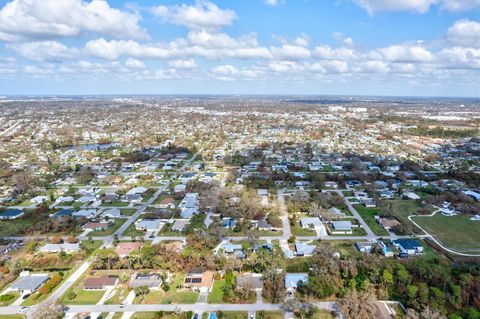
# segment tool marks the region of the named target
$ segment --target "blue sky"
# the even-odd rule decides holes
[[[441,96],[480,96],[480,0],[254,0],[140,1],[24,0],[0,0],[0,95],[103,94],[319,94]]]

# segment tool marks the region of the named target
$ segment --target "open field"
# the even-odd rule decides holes
[[[62,298],[62,302],[65,304],[76,305],[87,305],[91,304],[93,305],[97,303],[102,297],[105,293],[105,291],[103,290],[97,290],[87,291],[76,287],[71,290],[76,296],[72,299],[68,299],[69,293],[65,294]]]
[[[480,222],[476,221],[472,221],[466,216],[459,215],[455,216],[447,217],[437,213],[433,216],[429,216],[415,217],[414,220],[417,223],[436,239],[444,245],[449,248],[461,251],[480,251]]]
[[[422,207],[420,203],[416,201],[408,200],[390,200],[385,202],[390,205],[391,205],[394,215],[402,224],[408,224],[412,225],[413,229],[416,234],[422,234],[421,230],[419,229],[408,220],[408,216],[416,214],[421,207]]]
[[[374,217],[376,215],[380,215],[380,210],[376,208],[367,208],[362,205],[353,205],[353,206],[357,211],[363,219],[370,227],[371,229],[376,235],[381,236],[388,236],[389,234],[386,230],[381,227],[376,221]]]

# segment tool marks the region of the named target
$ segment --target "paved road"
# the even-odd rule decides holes
[[[17,127],[19,126],[22,121],[21,120],[17,120],[17,122],[13,125],[8,128],[2,132],[0,132],[0,137],[3,137],[4,136],[13,130]]]
[[[285,204],[284,193],[285,191],[286,190],[282,189],[277,191],[277,197],[279,205],[280,217],[281,221],[282,219],[282,223],[283,235],[278,239],[288,240],[292,235],[290,225],[289,223],[287,210]]]
[[[365,230],[368,236],[375,236],[375,235],[368,225],[363,219],[360,215],[348,200],[343,194],[343,192],[338,190],[336,190],[332,191],[340,195],[344,201],[344,202],[347,206],[349,210],[353,215],[360,223]]]

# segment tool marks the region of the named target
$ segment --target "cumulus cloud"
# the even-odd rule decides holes
[[[178,60],[170,61],[169,64],[172,68],[181,69],[191,69],[198,68],[194,59],[189,59],[187,60]]]
[[[439,5],[441,9],[451,11],[464,11],[473,9],[480,6],[480,0],[353,0],[357,5],[365,9],[371,16],[382,11],[408,11],[420,13],[427,13],[432,5]]]
[[[270,6],[273,6],[274,7],[280,4],[280,0],[264,0],[264,3]]]
[[[130,58],[129,57],[125,63],[125,65],[127,68],[136,69],[144,69],[146,68],[145,64],[141,61],[136,59]]]
[[[7,44],[7,48],[13,50],[22,56],[30,60],[39,61],[60,61],[71,58],[78,54],[78,50],[73,48],[69,48],[63,44],[59,42],[55,41],[42,41],[38,42],[29,42],[23,43]]]
[[[311,53],[309,49],[302,46],[286,44],[285,44],[280,47],[271,47],[271,51],[274,57],[280,59],[294,60],[299,59],[306,59],[310,58],[311,54]]]
[[[207,1],[197,0],[194,5],[188,5],[184,4],[172,6],[159,6],[152,9],[153,14],[160,18],[161,20],[166,22],[184,26],[191,29],[218,29],[232,24],[234,20],[238,18],[236,14],[233,10],[219,8],[216,4]]]
[[[441,7],[446,10],[451,11],[465,11],[473,9],[480,6],[480,0],[444,0],[442,1],[441,2]]]
[[[98,0],[87,2],[80,0],[11,0],[0,11],[0,40],[11,41],[30,39],[50,39],[66,37],[73,37],[88,33],[100,34],[117,38],[146,38],[145,31],[138,25],[139,17],[135,14],[126,12],[110,7],[106,1]]]
[[[453,26],[448,29],[447,34],[447,39],[450,44],[466,47],[480,47],[480,23],[475,21],[464,19],[455,22]]]
[[[386,60],[394,62],[430,62],[433,58],[433,54],[424,48],[420,46],[416,45],[412,46],[408,45],[393,45],[388,47],[379,49],[378,51]]]

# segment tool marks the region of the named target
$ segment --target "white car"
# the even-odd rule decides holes
[[[28,309],[28,307],[22,307],[18,310],[22,313],[27,313]]]

